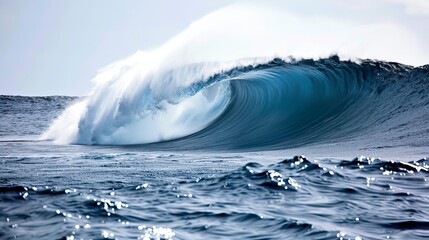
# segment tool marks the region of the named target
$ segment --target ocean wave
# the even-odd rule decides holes
[[[147,86],[141,89],[132,96],[116,95],[116,100],[112,101],[96,94],[83,99],[66,110],[43,136],[48,139],[65,140],[70,143],[89,144],[122,145],[156,143],[147,146],[154,147],[180,149],[279,149],[324,142],[343,140],[354,140],[362,136],[383,141],[390,140],[381,138],[397,138],[402,140],[428,133],[427,107],[429,103],[427,96],[429,76],[427,66],[415,68],[401,64],[364,60],[359,63],[339,60],[337,55],[326,59],[314,60],[284,60],[276,58],[266,63],[237,66],[223,69],[214,63],[216,70],[210,69],[211,74],[204,76],[203,72],[207,72],[208,64],[195,64],[176,71],[169,71],[165,77],[173,78],[193,70],[192,76],[201,76],[185,86],[168,87],[165,91],[155,90]],[[424,137],[419,137],[420,141],[425,141]]]

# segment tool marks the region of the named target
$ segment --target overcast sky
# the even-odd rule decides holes
[[[138,50],[144,50],[157,47],[179,33],[194,21],[221,7],[231,4],[237,1],[217,0],[191,0],[169,1],[165,0],[147,1],[138,0],[132,1],[58,1],[54,0],[46,1],[0,0],[0,94],[17,95],[85,95],[90,91],[92,78],[96,75],[97,70],[110,63],[133,54]],[[292,12],[311,16],[317,14],[330,15],[334,19],[346,19],[363,23],[376,23],[381,20],[400,25],[410,31],[419,43],[419,65],[426,64],[429,54],[428,46],[429,38],[429,0],[365,0],[353,1],[331,0],[317,1],[303,0],[277,4]],[[271,5],[277,1],[267,1]]]

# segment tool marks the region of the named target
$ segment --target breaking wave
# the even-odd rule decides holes
[[[138,52],[101,70],[93,80],[94,87],[92,92],[68,108],[43,135],[42,139],[51,139],[61,143],[113,145],[150,144],[156,143],[163,148],[186,149],[214,148],[221,149],[276,149],[321,142],[354,139],[362,136],[384,142],[400,138],[401,144],[407,144],[407,139],[414,138],[410,143],[427,145],[428,124],[428,66],[414,67],[382,61],[360,59],[387,59],[412,63],[420,63],[425,61],[412,34],[402,27],[385,23],[357,25],[350,22],[333,19],[302,16],[254,3],[256,4],[233,5],[213,12],[193,23],[185,30],[158,48]],[[257,56],[277,56],[263,59]],[[280,57],[278,53],[289,54]]]
[[[97,144],[120,145],[156,143],[163,148],[199,149],[203,148],[218,149],[280,149],[315,143],[354,139],[364,136],[373,140],[386,141],[401,139],[403,144],[409,138],[413,138],[411,142],[424,144],[429,128],[427,117],[429,69],[427,65],[416,68],[400,64],[366,60],[360,62],[342,61],[335,55],[329,58],[317,60],[300,60],[275,58],[268,61],[259,59],[259,63],[247,64],[243,63],[224,66],[212,63],[195,64],[166,72],[161,78],[163,85],[153,85],[135,86],[136,92],[129,95],[117,94],[120,88],[114,84],[102,89],[103,96],[99,96],[97,91],[68,108],[45,134],[45,137],[77,144]],[[170,83],[183,82],[173,79],[181,76],[194,77],[190,84],[179,86]]]

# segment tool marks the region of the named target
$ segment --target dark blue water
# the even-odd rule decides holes
[[[237,69],[221,73],[210,79],[214,83],[230,77],[231,100],[223,114],[201,131],[179,139],[149,144],[121,146],[61,145],[45,140],[39,140],[40,135],[65,108],[80,99],[69,97],[34,97],[0,96],[0,239],[7,239],[239,239],[427,239],[429,235],[429,159],[429,70],[428,66],[416,68],[394,63],[364,61],[360,64],[339,61],[336,57],[317,61],[307,60],[288,63],[274,59],[270,64]],[[190,91],[201,88],[197,83]]]

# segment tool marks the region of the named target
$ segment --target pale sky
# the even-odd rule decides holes
[[[218,9],[236,2],[224,0],[203,0],[111,1],[102,0],[94,1],[67,1],[45,0],[38,1],[22,0],[0,0],[0,94],[15,95],[74,95],[81,96],[91,92],[91,79],[96,75],[98,70],[111,63],[131,55],[137,51],[155,48],[167,41],[185,29],[193,22]],[[429,0],[364,0],[354,1],[330,0],[316,1],[304,0],[300,1],[269,1],[265,4],[275,4],[301,16],[323,15],[338,21],[346,20],[360,24],[377,23],[381,21],[406,29],[413,36],[416,51],[415,62],[412,54],[402,62],[414,65],[429,64],[429,25]]]

